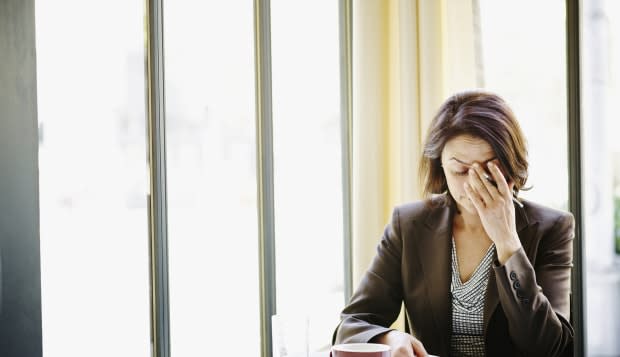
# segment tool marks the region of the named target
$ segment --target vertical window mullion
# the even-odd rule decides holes
[[[43,208],[40,200],[39,163],[40,156],[37,135],[38,105],[38,80],[37,75],[35,1],[8,0],[0,3],[0,198],[0,354],[7,357],[22,356],[42,356],[41,240],[40,212]]]
[[[569,195],[569,210],[573,213],[575,220],[574,259],[574,268],[572,278],[572,308],[571,317],[575,332],[574,356],[586,356],[586,330],[584,313],[585,303],[584,288],[585,284],[583,268],[583,261],[584,246],[582,236],[582,207],[581,136],[581,97],[580,90],[581,86],[580,69],[580,23],[579,0],[566,0],[567,46],[567,97],[568,131]]]
[[[162,0],[147,0],[147,56],[148,134],[148,140],[150,180],[149,209],[150,229],[149,233],[150,239],[151,318],[152,355],[156,357],[170,357],[168,271],[167,216],[166,184],[165,139],[164,73],[163,46],[163,27]]]
[[[343,214],[343,228],[344,294],[345,304],[348,302],[352,294],[352,220],[351,176],[352,170],[351,160],[352,154],[352,141],[351,137],[352,131],[352,4],[351,0],[340,0],[339,5],[340,45],[340,84],[341,108],[342,170]]]
[[[275,260],[275,229],[273,161],[272,89],[271,80],[271,41],[270,18],[270,0],[254,0],[254,9],[255,64],[256,82],[257,178],[259,237],[259,272],[261,340],[262,357],[272,357],[272,329],[271,316],[276,313],[276,283]]]

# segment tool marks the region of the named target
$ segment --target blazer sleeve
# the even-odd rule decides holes
[[[390,331],[389,327],[395,321],[399,314],[403,298],[401,272],[402,242],[400,231],[399,212],[397,207],[393,212],[391,223],[386,226],[375,256],[370,266],[363,276],[359,285],[348,304],[341,313],[341,321],[333,335],[332,343],[345,343],[368,342],[377,335]]]
[[[507,319],[510,338],[523,355],[532,356],[561,356],[572,346],[574,332],[569,322],[570,312],[571,273],[573,253],[574,219],[571,214],[562,214],[550,228],[544,231],[539,244],[534,268],[522,248],[511,256],[503,265],[495,264],[494,268],[498,291],[499,299]]]

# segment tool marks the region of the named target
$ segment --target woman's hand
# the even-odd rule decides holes
[[[373,342],[389,345],[391,348],[391,357],[401,357],[428,356],[428,355],[421,342],[411,335],[397,330],[392,330],[373,339]]]
[[[508,184],[498,166],[491,161],[487,165],[494,181],[497,183],[497,188],[485,178],[485,172],[479,164],[475,163],[469,171],[469,178],[465,184],[465,191],[468,197],[472,202],[477,211],[483,226],[490,239],[495,243],[498,257],[500,264],[504,264],[515,252],[521,248],[521,244],[516,231],[515,214],[514,205],[512,201],[512,187],[515,184]]]

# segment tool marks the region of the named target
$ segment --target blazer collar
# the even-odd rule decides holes
[[[439,340],[441,341],[440,346],[447,348],[450,344],[451,324],[451,299],[450,292],[451,270],[451,245],[452,223],[455,211],[452,207],[444,205],[438,206],[439,201],[446,198],[440,196],[430,201],[430,207],[422,225],[419,240],[418,256],[420,260],[424,277],[424,283],[427,291],[436,330],[440,332]],[[445,348],[440,355],[446,355],[450,352]]]

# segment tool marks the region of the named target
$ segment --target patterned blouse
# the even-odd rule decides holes
[[[451,285],[452,307],[452,332],[450,344],[450,350],[451,356],[485,356],[485,343],[483,333],[483,315],[486,291],[491,265],[494,258],[495,246],[493,243],[468,281],[463,284],[460,277],[454,238],[452,240],[452,274]]]

